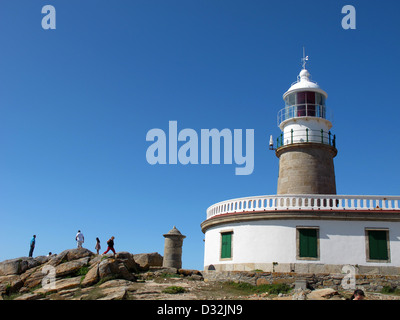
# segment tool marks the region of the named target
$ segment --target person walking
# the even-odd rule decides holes
[[[114,254],[115,256],[114,243],[114,239],[115,239],[113,235],[107,242],[108,247],[106,251],[102,254],[106,254],[110,249]]]
[[[82,248],[82,244],[84,243],[84,236],[79,229],[78,232],[75,239],[76,239],[77,243],[77,248]]]
[[[99,254],[99,250],[101,249],[100,241],[98,237],[96,239],[96,244],[95,249],[97,252],[97,254]]]
[[[33,237],[30,242],[30,246],[29,257],[32,257],[35,246],[36,239],[36,235],[33,235]]]

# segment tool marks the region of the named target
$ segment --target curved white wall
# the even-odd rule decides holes
[[[224,264],[244,264],[253,263],[257,264],[277,262],[282,263],[311,263],[339,265],[344,264],[371,266],[400,266],[400,224],[395,222],[361,221],[313,220],[262,220],[260,221],[235,223],[212,227],[205,232],[205,253],[204,266]],[[367,262],[365,228],[383,228],[389,230],[390,241],[389,245],[390,255],[390,262]],[[319,250],[320,256],[318,260],[296,260],[296,227],[319,227]],[[223,231],[233,231],[232,242],[232,259],[220,259],[221,235]]]
[[[308,142],[314,142],[321,143],[321,136],[320,131],[323,130],[324,134],[324,143],[328,144],[328,133],[332,125],[330,122],[324,119],[308,117],[303,118],[296,118],[286,122],[285,126],[283,128],[283,134],[284,144],[291,144],[291,131],[293,128],[293,143],[303,142],[307,142],[307,134],[306,129],[309,128],[308,138]]]

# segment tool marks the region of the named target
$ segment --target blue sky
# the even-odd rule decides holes
[[[399,195],[400,157],[397,96],[399,91],[400,23],[398,16],[400,5],[397,1],[247,1],[229,0],[213,1],[153,0],[115,1],[1,0],[0,8],[0,261],[28,255],[30,236],[37,234],[36,256],[75,247],[75,234],[79,228],[87,238],[84,246],[94,251],[96,237],[100,237],[104,250],[106,240],[113,234],[117,251],[163,253],[165,234],[175,225],[186,237],[183,248],[183,268],[202,269],[204,246],[200,224],[206,217],[206,208],[219,201],[244,196],[276,194],[279,159],[268,148],[269,134],[277,136],[280,132],[276,122],[277,113],[284,106],[282,95],[296,79],[301,67],[302,46],[310,58],[307,67],[313,77],[328,94],[327,106],[334,112],[333,132],[337,138],[338,156],[334,159],[338,194],[369,195]],[[156,127],[168,133],[168,121],[178,121],[178,130],[190,128],[199,133],[201,129],[255,129],[254,170],[251,175],[235,176],[235,164],[185,165],[150,165],[146,160],[146,150],[152,143],[145,140],[147,132]],[[45,30],[41,28],[42,6],[52,4],[56,10],[56,30]],[[341,7],[351,3],[356,9],[356,30],[343,30]]]

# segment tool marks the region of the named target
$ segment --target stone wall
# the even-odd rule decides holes
[[[336,290],[343,290],[347,288],[342,285],[342,280],[344,284],[347,281],[342,279],[347,275],[343,273],[322,273],[318,274],[312,273],[305,273],[301,274],[292,272],[256,272],[234,271],[219,272],[215,271],[204,271],[203,276],[205,281],[223,281],[246,282],[254,285],[269,284],[285,283],[294,288],[296,282],[305,281],[309,289],[332,288]],[[359,274],[355,274],[355,287],[363,290],[367,292],[377,292],[381,291],[383,287],[387,286],[396,287],[400,287],[400,275]]]
[[[304,263],[278,263],[257,263],[235,264],[214,264],[205,266],[204,271],[228,272],[233,271],[247,272],[257,270],[269,273],[285,273],[308,274],[339,274],[343,272],[343,268],[347,266],[351,266],[355,268],[357,274],[374,275],[378,274],[392,276],[400,275],[400,267],[392,266],[372,266],[341,264]]]
[[[298,143],[278,148],[276,154],[279,158],[279,168],[278,187],[277,194],[336,194],[336,188],[333,158],[336,154],[336,149],[328,145],[313,143]]]

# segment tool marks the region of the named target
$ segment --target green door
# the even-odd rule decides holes
[[[375,260],[388,260],[387,236],[387,231],[377,230],[370,230],[368,231],[369,243],[369,258]]]
[[[230,232],[228,233],[222,233],[221,236],[221,258],[231,258],[231,251],[232,233]]]
[[[303,258],[318,258],[318,251],[317,244],[318,246],[317,235],[317,229],[298,229],[299,233],[299,256]]]

